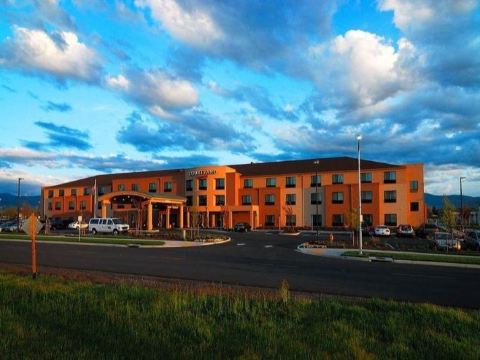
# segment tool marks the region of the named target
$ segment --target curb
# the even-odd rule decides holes
[[[70,245],[93,246],[113,247],[132,248],[185,248],[198,247],[223,244],[231,241],[231,238],[217,242],[206,242],[201,245],[187,246],[175,246],[155,245],[145,245],[132,243],[128,244],[119,244],[99,243],[77,242],[55,241],[41,240],[37,240],[36,243],[45,244],[53,244]],[[24,242],[31,243],[31,240],[17,239],[0,239],[0,241],[19,242]],[[159,240],[166,242],[169,240]]]

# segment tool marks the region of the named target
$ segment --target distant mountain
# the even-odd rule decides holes
[[[0,208],[15,207],[17,204],[17,196],[15,195],[10,194],[6,193],[1,193],[0,196]],[[35,208],[39,206],[40,198],[40,196],[21,196],[20,199],[20,204],[22,204],[26,203]]]
[[[426,204],[430,207],[443,208],[443,201],[444,195],[436,195],[425,193],[425,200]],[[465,196],[464,194],[463,201],[464,207],[475,208],[480,207],[480,197]],[[452,203],[455,207],[460,208],[460,195],[447,195],[448,200]]]

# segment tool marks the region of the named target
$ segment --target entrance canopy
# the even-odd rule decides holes
[[[116,191],[118,192],[113,192],[100,196],[98,200],[101,202],[130,202],[134,199],[139,199],[153,203],[159,203],[179,206],[184,205],[186,201],[185,197],[170,194],[166,193],[147,193],[135,191]]]
[[[102,195],[98,198],[102,205],[102,218],[106,218],[107,210],[107,205],[112,203],[131,204],[135,207],[140,206],[145,206],[147,210],[147,230],[152,232],[153,226],[152,220],[153,206],[155,204],[160,204],[166,207],[166,225],[168,229],[170,226],[170,212],[171,208],[178,208],[179,223],[179,227],[183,229],[183,209],[187,199],[185,197],[164,193],[147,193],[135,191],[118,191]]]

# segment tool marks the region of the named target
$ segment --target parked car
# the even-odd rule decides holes
[[[84,229],[88,228],[88,223],[79,223],[78,221],[75,221],[70,223],[69,222],[68,227],[69,229],[73,229],[78,230],[79,228]]]
[[[49,229],[53,231],[58,230],[64,230],[68,228],[68,225],[74,220],[71,218],[67,219],[61,218],[54,218],[49,220]]]
[[[415,232],[412,226],[408,224],[402,224],[397,227],[397,236],[408,237],[413,237],[415,236]]]
[[[466,248],[475,250],[480,251],[480,230],[466,230],[465,233],[464,243]]]
[[[13,232],[17,230],[17,221],[15,220],[11,221],[9,221],[4,223],[0,225],[0,232]]]
[[[416,231],[417,236],[424,238],[433,238],[435,233],[438,232],[446,232],[446,229],[436,224],[430,224],[426,223],[426,224],[421,225]]]
[[[128,232],[129,228],[129,224],[124,224],[120,219],[116,218],[91,218],[88,225],[88,230],[94,234],[99,233],[111,233],[116,235],[122,232]]]
[[[434,238],[435,246],[437,249],[452,250],[457,250],[455,251],[461,250],[461,241],[453,236],[451,233],[445,232],[439,232],[441,231],[434,233]]]
[[[251,231],[251,227],[250,224],[246,223],[237,223],[234,228],[234,231],[239,232],[246,232]]]
[[[379,225],[374,227],[374,235],[377,236],[390,236],[391,233],[389,228],[387,226],[383,225]]]

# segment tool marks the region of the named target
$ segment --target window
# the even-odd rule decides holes
[[[276,178],[267,178],[266,181],[266,187],[276,187]]]
[[[320,204],[322,203],[321,194],[322,193],[311,193],[311,204]]]
[[[199,206],[207,206],[207,196],[205,195],[199,195],[198,198],[198,202]]]
[[[118,204],[117,207],[117,209],[124,209],[125,207],[125,205],[123,204]]]
[[[191,196],[186,196],[186,205],[188,206],[192,206],[193,204],[193,196],[189,195]]]
[[[149,183],[149,190],[147,190],[151,193],[156,193],[157,191],[157,183]]]
[[[71,189],[71,196],[77,196],[77,189]]]
[[[242,205],[251,205],[252,201],[251,199],[251,195],[242,195]]]
[[[131,190],[134,191],[139,191],[139,185],[137,184],[131,184]]]
[[[244,179],[244,188],[252,188],[253,186],[253,179]]]
[[[216,206],[221,206],[225,205],[225,196],[223,195],[216,195],[215,197],[216,199],[216,203],[215,201]]]
[[[172,182],[168,181],[164,183],[164,192],[172,192],[173,186]]]
[[[362,214],[363,220],[363,225],[366,226],[372,226],[373,224],[373,215],[371,214]]]
[[[207,179],[199,179],[198,182],[198,186],[199,190],[207,190]]]
[[[52,202],[48,202],[47,207],[50,212],[52,209]]]
[[[86,196],[91,194],[91,189],[89,187],[85,187],[83,190],[83,195]]]
[[[288,176],[287,178],[286,176],[286,187],[289,188],[295,188],[296,186],[296,177],[292,176]]]
[[[419,211],[419,203],[417,202],[411,202],[410,205],[410,211],[415,212]]]
[[[52,190],[48,190],[48,198],[53,198],[54,194],[54,191]]]
[[[74,210],[75,208],[75,202],[73,201],[69,201],[68,205],[68,209],[70,210]]]
[[[332,175],[332,184],[343,184],[343,175],[341,174],[336,174]]]
[[[99,224],[99,219],[91,219],[90,222],[90,224],[94,225]]]
[[[61,210],[62,206],[60,201],[56,201],[58,202],[55,202],[55,210]]]
[[[274,205],[275,203],[275,195],[273,194],[266,194],[265,197],[265,205]]]
[[[397,215],[395,214],[385,214],[384,217],[384,224],[388,226],[397,226]]]
[[[265,218],[265,226],[275,226],[275,215],[266,215]]]
[[[60,189],[59,192],[59,196],[64,196],[64,189]]]
[[[361,183],[372,183],[372,173],[361,173]]]
[[[105,194],[106,190],[105,186],[100,186],[98,189],[98,195],[102,195]]]
[[[290,215],[286,215],[286,226],[296,226],[296,215],[292,214]]]
[[[386,171],[388,172],[384,172],[384,183],[396,183],[396,171]]]
[[[222,178],[217,178],[219,179],[215,179],[216,185],[216,189],[219,190],[223,190],[225,187],[225,180]]]
[[[333,192],[332,195],[332,204],[343,204],[343,192]]]
[[[125,191],[125,185],[123,184],[118,184],[117,188],[119,192],[120,191]]]
[[[312,226],[322,226],[322,215],[320,214],[316,214],[312,215]]]
[[[361,194],[361,202],[364,203],[372,203],[373,197],[372,191],[362,191]]]
[[[384,202],[387,203],[396,203],[396,191],[394,190],[392,191],[384,191]]]
[[[295,205],[296,203],[296,194],[286,194],[286,205]]]
[[[343,226],[344,224],[344,218],[343,214],[333,214],[332,217],[332,226]]]
[[[412,181],[410,181],[410,192],[418,192],[418,181],[414,180]]]
[[[193,180],[189,179],[191,180],[186,180],[186,191],[193,191]]]
[[[321,185],[321,176],[319,175],[312,175],[311,178],[311,187],[320,187]]]
[[[87,201],[84,200],[80,201],[80,210],[86,210],[86,202]]]

